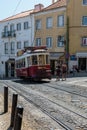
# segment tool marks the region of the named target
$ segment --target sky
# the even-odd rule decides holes
[[[1,20],[8,17],[16,14],[24,11],[34,9],[34,5],[39,4],[40,3],[44,5],[44,7],[46,7],[50,5],[51,3],[52,5],[52,0],[1,0],[0,5],[0,20]]]

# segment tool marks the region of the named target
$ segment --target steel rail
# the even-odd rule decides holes
[[[13,90],[21,96],[27,101],[32,104],[39,109],[44,113],[47,115],[61,126],[66,130],[72,130],[72,128],[67,125],[62,121],[58,119],[57,119],[53,116],[45,109],[44,109],[31,100],[24,95],[24,92],[23,94],[20,92],[18,92],[18,87],[17,89],[12,87],[13,86],[9,86],[9,84],[5,83],[9,88]],[[23,89],[23,91],[24,91],[24,90]]]

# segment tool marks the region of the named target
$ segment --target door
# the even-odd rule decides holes
[[[86,58],[79,58],[79,66],[80,70],[86,71]]]
[[[8,62],[5,62],[5,77],[8,77]]]
[[[15,70],[15,66],[14,63],[11,63],[11,77],[14,77]]]

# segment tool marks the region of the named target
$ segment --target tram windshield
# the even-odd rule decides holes
[[[38,64],[40,65],[44,65],[45,63],[45,55],[38,55]]]
[[[44,65],[49,64],[49,55],[45,55],[41,54],[42,55],[33,55],[32,58],[32,65],[38,65],[36,64],[40,65]]]

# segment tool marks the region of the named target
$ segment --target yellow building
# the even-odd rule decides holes
[[[63,56],[63,59],[61,60],[64,60],[64,56],[65,52],[64,54],[65,48],[64,50],[65,46],[64,45],[66,37],[66,0],[60,0],[62,1],[55,2],[51,5],[46,8],[42,9],[41,10],[41,11],[34,13],[35,23],[35,46],[46,45],[50,53],[50,62],[52,70],[53,75],[54,74],[54,70],[55,68],[56,62],[60,60],[59,58],[62,56]],[[39,8],[43,6],[39,4],[39,5],[38,9]]]
[[[87,70],[87,0],[59,0],[56,2],[53,1],[53,4],[49,6],[46,8],[41,9],[40,11],[34,14],[35,18],[35,45],[46,45],[49,50],[50,54],[50,60],[53,72],[54,74],[54,69],[57,61],[63,60],[64,62],[64,59],[67,63],[69,70],[74,66],[78,67],[82,70]]]
[[[87,70],[87,0],[69,0],[67,8],[67,15],[69,18],[69,54],[70,54],[69,67],[70,69],[73,65],[77,65],[77,67],[78,67],[82,70]]]

